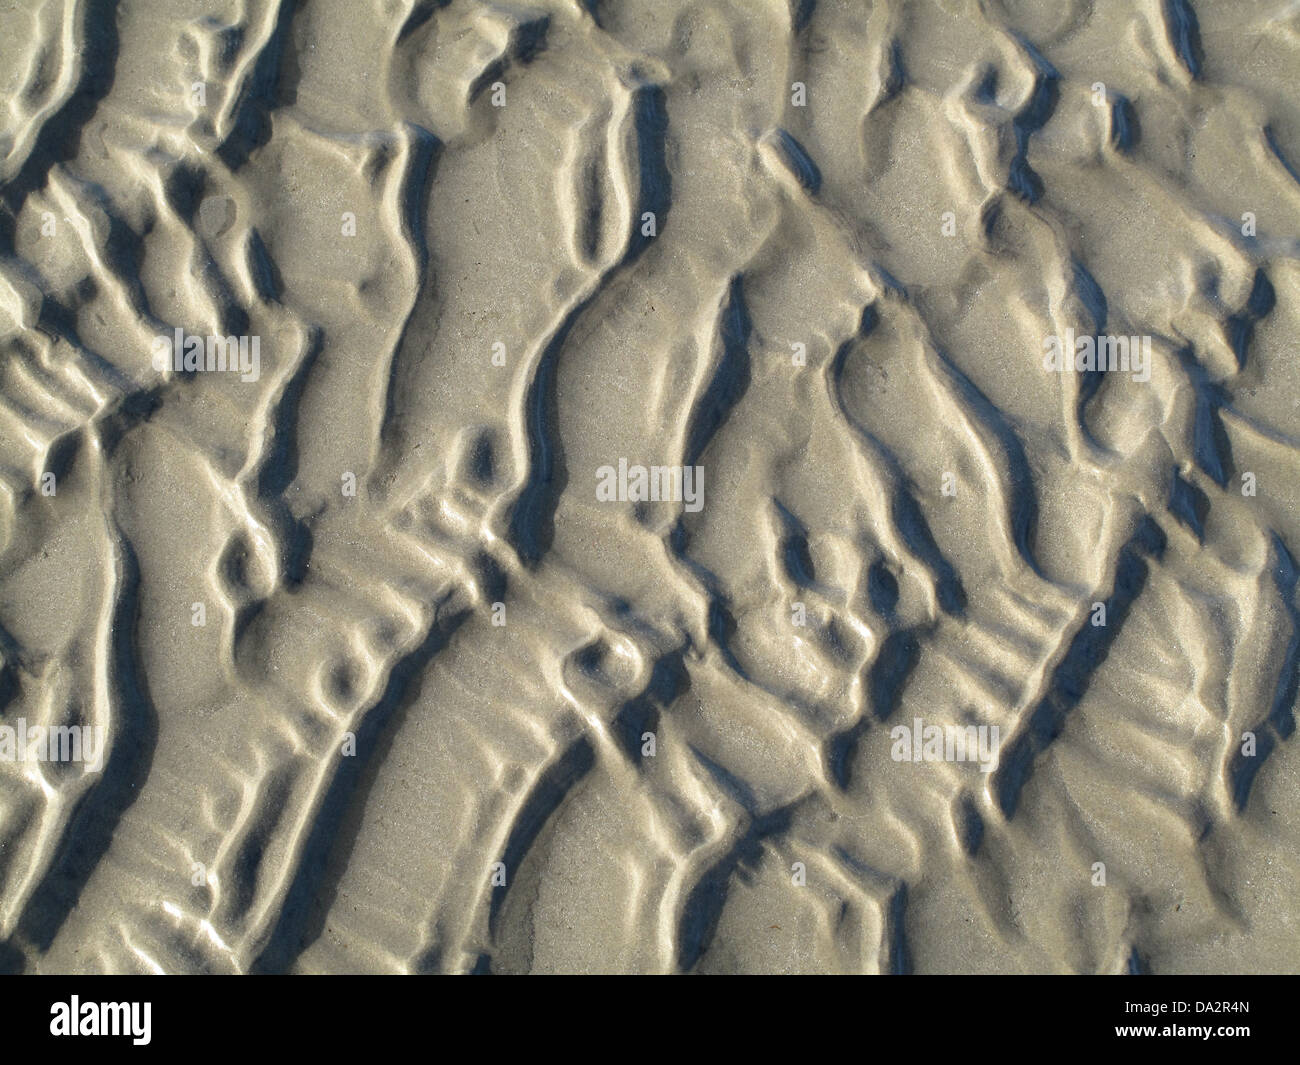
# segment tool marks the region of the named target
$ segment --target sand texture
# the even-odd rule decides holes
[[[1300,969],[1300,745],[1294,738],[1300,651],[1300,2],[1255,0],[0,0],[0,972],[1295,972]]]

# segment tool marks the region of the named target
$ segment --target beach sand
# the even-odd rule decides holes
[[[509,972],[1228,973],[1300,971],[1300,746],[1294,736],[1300,665],[1300,5],[1289,0],[121,0],[0,0],[0,970],[23,972]]]

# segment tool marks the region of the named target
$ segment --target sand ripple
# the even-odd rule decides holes
[[[0,725],[102,729],[104,764],[0,760],[0,967],[26,971],[1296,971],[1300,856],[1295,709],[1300,672],[1297,312],[1300,301],[1300,15],[1288,3],[746,0],[241,0],[228,4],[30,0],[8,15],[0,71]],[[1045,370],[1045,337],[1149,337],[1149,376]],[[599,500],[598,469],[619,464],[703,469],[704,502]],[[997,728],[998,762],[896,760],[896,728]],[[256,373],[156,366],[156,343],[184,336],[259,338]]]

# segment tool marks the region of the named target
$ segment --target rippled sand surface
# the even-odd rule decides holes
[[[0,0],[0,717],[0,968],[17,971],[1293,972],[1300,968],[1300,746],[1294,739],[1300,645],[1300,96],[1300,4],[1283,0],[451,0]],[[1150,345],[1144,372],[1054,372],[1048,338],[1114,337]],[[244,372],[179,366],[166,353],[179,337],[245,338]],[[103,757],[31,758],[30,730],[69,727]],[[699,470],[683,498],[637,499],[637,467]],[[911,738],[991,737],[984,760]]]

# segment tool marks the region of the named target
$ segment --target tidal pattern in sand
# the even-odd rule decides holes
[[[1300,964],[1297,553],[1300,549],[1300,5],[1284,0],[523,0],[0,0],[0,726],[0,913],[0,969],[27,972],[1128,972],[1296,971]],[[1145,342],[1148,373],[1045,367],[1047,337]],[[52,731],[101,745],[100,760],[50,757]],[[975,756],[954,757],[951,736],[981,736]]]

